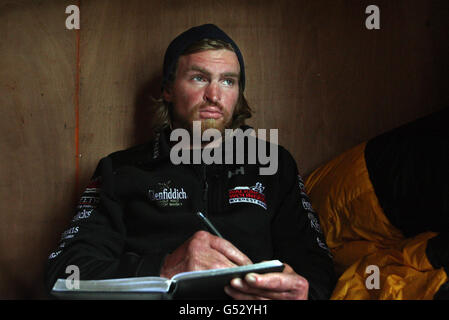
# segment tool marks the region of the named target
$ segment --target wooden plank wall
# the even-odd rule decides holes
[[[77,200],[100,158],[114,151],[148,140],[149,96],[159,96],[163,54],[170,40],[191,26],[212,22],[224,29],[239,45],[245,57],[247,78],[246,96],[257,114],[249,123],[257,128],[279,128],[280,143],[288,148],[296,159],[301,173],[305,175],[343,151],[382,132],[447,106],[448,34],[447,24],[449,5],[448,1],[396,0],[242,1],[238,0],[216,1],[79,0],[75,1],[51,0],[0,0],[0,269],[0,298],[43,298],[42,277],[44,263],[72,215]],[[365,8],[371,4],[379,5],[381,15],[381,30],[365,29]],[[65,7],[78,4],[81,11],[81,30],[65,29]]]
[[[32,298],[40,295],[42,284],[42,272],[48,249],[57,239],[55,232],[59,231],[67,221],[68,213],[73,205],[75,172],[74,152],[75,130],[74,106],[76,59],[75,34],[66,30],[64,12],[68,1],[53,0],[44,2],[28,1],[2,1],[0,7],[0,198],[0,298]]]

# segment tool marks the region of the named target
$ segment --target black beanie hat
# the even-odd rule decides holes
[[[192,44],[206,38],[212,40],[220,40],[230,44],[233,48],[237,56],[240,66],[240,80],[243,92],[245,85],[245,73],[243,57],[238,47],[235,43],[226,33],[216,26],[212,24],[204,24],[204,25],[193,27],[179,35],[170,43],[165,53],[163,69],[163,78],[162,89],[168,84],[170,74],[174,72],[175,67],[179,57]]]

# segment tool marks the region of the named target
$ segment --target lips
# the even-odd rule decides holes
[[[205,119],[217,119],[222,117],[223,115],[223,113],[219,107],[212,106],[208,106],[208,107],[201,108],[199,111],[200,118]]]

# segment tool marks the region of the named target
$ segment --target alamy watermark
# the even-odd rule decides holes
[[[365,272],[365,273],[370,274],[366,279],[365,282],[365,287],[369,290],[376,289],[380,289],[380,271],[378,266],[376,265],[370,265],[366,267]]]
[[[189,131],[185,129],[179,128],[172,131],[170,137],[170,141],[174,142],[179,141],[170,151],[170,159],[173,164],[234,164],[244,164],[246,159],[248,164],[259,164],[263,166],[259,168],[259,175],[272,175],[276,173],[278,168],[278,129],[269,129],[270,144],[266,142],[267,134],[267,129],[258,129],[256,134],[255,130],[251,128],[244,131],[241,129],[225,129],[224,136],[224,142],[222,143],[223,138],[222,133],[218,130],[213,128],[201,131],[201,121],[193,121],[192,138]],[[267,155],[267,144],[269,147],[269,152]]]
[[[78,266],[74,265],[70,265],[66,267],[65,272],[67,274],[69,274],[65,281],[66,288],[70,290],[76,289],[80,289],[80,271]]]
[[[79,30],[80,28],[80,10],[78,6],[76,5],[69,5],[68,7],[67,5],[65,12],[66,14],[70,14],[66,19],[65,24],[67,29],[71,30],[74,29]]]
[[[366,7],[365,12],[367,14],[371,14],[366,18],[365,23],[365,25],[368,30],[371,30],[376,29],[376,30],[380,29],[380,10],[378,6],[374,5],[370,5]]]

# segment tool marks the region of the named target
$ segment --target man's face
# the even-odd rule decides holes
[[[239,76],[240,68],[237,56],[234,52],[224,49],[203,51],[179,57],[175,80],[171,88],[164,90],[164,99],[173,104],[173,127],[191,129],[192,127],[192,122],[196,120],[201,121],[202,130],[210,128],[215,128],[223,132],[226,127],[230,124],[232,117],[239,95]]]

